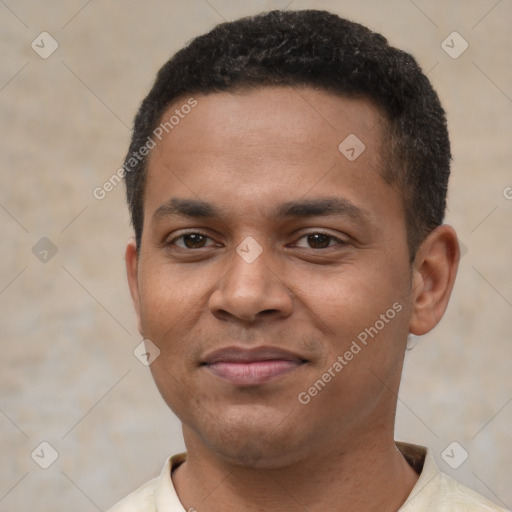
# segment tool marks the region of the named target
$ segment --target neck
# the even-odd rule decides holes
[[[186,510],[195,509],[206,512],[248,511],[265,510],[269,512],[288,511],[312,512],[330,510],[381,512],[396,512],[405,501],[419,477],[397,449],[391,434],[385,441],[374,433],[372,437],[364,439],[359,438],[357,443],[350,443],[350,447],[327,447],[310,454],[307,459],[284,467],[258,469],[241,467],[227,463],[194,443],[188,444],[188,460],[174,471],[172,477],[177,492]]]

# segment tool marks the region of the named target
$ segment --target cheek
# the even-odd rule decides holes
[[[327,358],[322,363],[328,370],[339,357],[343,359],[338,367],[339,372],[333,371],[340,376],[332,388],[345,387],[349,384],[345,379],[350,379],[350,387],[361,392],[368,387],[372,388],[372,383],[379,374],[385,381],[401,363],[403,356],[408,329],[408,304],[404,297],[407,292],[407,278],[382,262],[374,266],[358,266],[352,265],[340,271],[339,269],[328,279],[323,279],[307,290],[312,318],[317,320],[326,337]],[[389,272],[382,272],[382,268],[389,269]]]
[[[301,292],[309,305],[313,316],[324,321],[334,334],[342,332],[353,335],[355,330],[366,327],[368,322],[377,320],[380,314],[384,314],[396,302],[403,302],[406,289],[406,280],[390,268],[388,272],[383,272],[381,268],[386,268],[386,263],[382,261],[371,266],[357,263],[349,264],[322,275],[301,275]],[[367,259],[372,259],[370,254]]]
[[[189,287],[183,279],[173,278],[169,273],[169,269],[165,266],[148,263],[145,268],[148,270],[141,272],[139,288],[141,324],[144,336],[155,342],[162,351],[167,346],[166,340],[176,332],[183,330],[185,321],[196,306],[197,298],[189,291],[196,289],[193,285]]]
[[[211,285],[203,272],[188,272],[180,268],[153,260],[152,262],[148,261],[145,267],[146,271],[142,272],[139,286],[140,292],[140,312],[143,335],[157,345],[160,350],[160,356],[154,363],[157,367],[162,366],[174,373],[188,372],[192,371],[197,358],[203,333],[201,327],[203,323],[201,317],[205,315],[208,290]]]
[[[195,274],[189,274],[180,268],[161,261],[159,257],[154,257],[144,262],[140,276],[139,285],[142,308],[148,316],[155,320],[169,322],[173,317],[178,316],[186,310],[190,310],[193,304],[198,301],[201,288],[201,279]]]

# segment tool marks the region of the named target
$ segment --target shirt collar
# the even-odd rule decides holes
[[[411,505],[417,499],[421,501],[421,495],[425,496],[424,492],[428,487],[432,485],[435,479],[440,473],[434,458],[430,450],[423,446],[399,442],[395,442],[397,447],[412,468],[419,474],[419,478],[409,495],[407,499],[398,512],[403,512],[415,510],[415,506]]]
[[[178,497],[172,481],[171,475],[172,471],[185,461],[187,456],[186,451],[169,457],[166,461],[160,475],[155,493],[155,503],[157,512],[173,511],[174,512],[186,512]]]
[[[436,463],[430,451],[426,448],[422,446],[400,442],[396,442],[397,449],[400,451],[409,464],[420,476],[406,501],[398,512],[406,512],[411,509],[410,505],[431,483],[439,473]],[[178,497],[172,481],[171,472],[186,460],[187,456],[186,451],[167,458],[160,475],[155,493],[155,502],[157,512],[171,511],[176,512],[186,512]]]

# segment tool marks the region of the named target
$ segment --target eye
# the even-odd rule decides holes
[[[176,237],[169,241],[168,245],[175,245],[182,249],[198,249],[209,246],[214,245],[213,240],[207,236],[201,233],[197,232],[189,232]],[[213,243],[207,244],[208,240]]]
[[[335,245],[345,245],[346,243],[339,239],[333,236],[326,233],[320,232],[316,232],[307,234],[301,237],[297,243],[296,246],[301,247],[316,249],[322,249],[334,246]],[[305,244],[300,244],[300,240],[305,240]]]

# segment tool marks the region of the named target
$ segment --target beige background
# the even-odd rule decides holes
[[[0,0],[0,108],[2,124],[0,210],[1,239],[0,302],[2,355],[0,365],[0,424],[2,455],[0,462],[0,511],[89,511],[105,509],[158,472],[167,454],[183,450],[179,424],[160,398],[148,371],[131,353],[139,342],[124,275],[123,250],[130,233],[123,186],[118,186],[100,202],[91,193],[118,169],[128,145],[132,118],[160,66],[187,41],[223,20],[287,5],[289,1],[190,0],[186,2],[169,1],[73,0],[68,1]],[[399,403],[397,438],[431,446],[441,468],[503,506],[512,507],[511,466],[512,384],[511,380],[512,246],[512,188],[511,155],[512,71],[510,67],[512,4],[509,0],[435,1],[293,1],[289,8],[326,8],[380,31],[394,44],[413,53],[430,76],[448,112],[454,155],[448,217],[468,251],[463,257],[454,296],[442,324],[409,351]],[[47,470],[39,467],[30,455],[43,440],[49,442],[60,456]],[[442,459],[442,451],[455,440],[470,454],[468,459],[455,471]],[[42,31],[48,31],[60,46],[51,56],[43,60],[30,46]],[[458,59],[450,58],[440,43],[455,30],[470,44]],[[48,237],[59,251],[45,263],[31,249],[43,237]],[[35,461],[48,463],[52,450],[44,446],[34,452]]]

